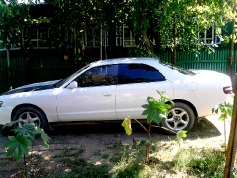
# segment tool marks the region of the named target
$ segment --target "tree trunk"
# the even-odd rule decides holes
[[[233,176],[234,166],[236,150],[237,138],[236,133],[237,135],[237,103],[236,86],[235,88],[235,94],[233,106],[233,110],[232,115],[230,132],[227,150],[226,155],[226,160],[224,170],[224,178],[232,178]],[[231,79],[232,77],[232,68],[234,47],[234,35],[235,17],[232,21],[232,39],[230,55],[229,72]],[[234,0],[234,5],[233,12],[237,11],[236,10],[236,0]],[[234,79],[237,80],[237,78]]]
[[[176,65],[176,55],[177,51],[175,50],[177,50],[176,37],[177,31],[176,24],[174,24],[174,45],[173,49],[174,55],[173,64]]]
[[[234,49],[234,37],[235,23],[235,19],[233,19],[232,22],[232,37],[231,46],[230,53],[229,62],[229,66],[228,73],[229,71],[229,75],[232,79],[233,73],[233,63]]]
[[[151,128],[151,124],[150,122],[148,129],[147,136],[147,140],[148,142],[146,144],[146,162],[150,161],[149,160],[150,148],[150,132]]]
[[[153,45],[151,43],[147,35],[147,32],[143,32],[143,40],[146,46],[150,51],[152,53],[154,53]]]

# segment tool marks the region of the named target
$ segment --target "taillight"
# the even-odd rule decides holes
[[[226,94],[232,94],[233,92],[233,90],[231,86],[226,86],[228,87],[223,87],[223,92]]]

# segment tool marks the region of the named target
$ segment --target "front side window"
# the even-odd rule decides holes
[[[118,66],[116,65],[106,65],[104,66],[100,66],[92,68],[88,70],[79,76],[76,80],[78,83],[79,87],[93,87],[98,86],[115,85],[117,82],[117,72]]]
[[[121,64],[120,66],[119,64],[118,75],[118,84],[123,84],[136,83],[153,82],[160,81],[164,81],[165,79],[165,77],[156,69],[150,66],[143,64]]]

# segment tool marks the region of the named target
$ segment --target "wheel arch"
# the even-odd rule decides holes
[[[11,117],[11,121],[13,121],[13,117],[15,113],[19,108],[27,106],[25,107],[32,107],[39,110],[45,117],[47,119],[47,123],[48,121],[47,117],[45,113],[41,108],[37,106],[32,104],[29,104],[25,103],[27,104],[22,104],[18,105],[12,110]]]
[[[198,118],[198,113],[196,107],[190,102],[186,100],[179,99],[178,99],[171,100],[175,103],[178,102],[183,103],[189,106],[192,110],[196,118]]]

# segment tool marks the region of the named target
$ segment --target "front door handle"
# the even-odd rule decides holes
[[[168,91],[163,91],[165,90],[161,91],[162,94],[166,94],[167,92]]]

